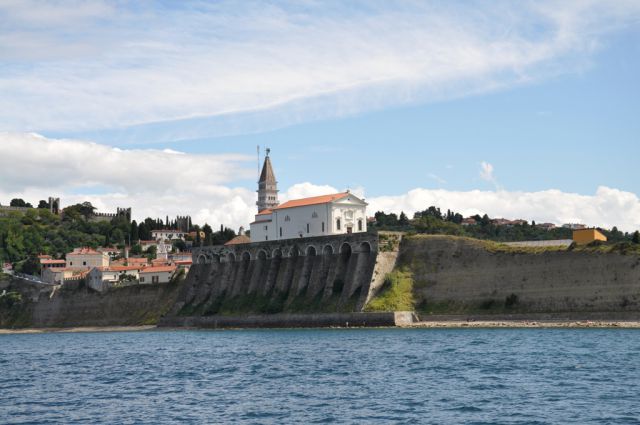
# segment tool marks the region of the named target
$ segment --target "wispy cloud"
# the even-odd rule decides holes
[[[467,4],[371,1],[351,3],[300,3],[242,2],[120,3],[93,1],[75,3],[5,1],[0,4],[0,50],[0,130],[87,131],[118,128],[120,138],[140,139],[158,135],[162,140],[260,131],[315,119],[343,116],[395,105],[434,101],[504,88],[580,68],[605,34],[639,18],[639,2],[526,2],[510,3],[480,2],[471,7]],[[182,127],[174,120],[188,120]],[[157,123],[172,122],[168,128]]]
[[[440,184],[445,184],[447,183],[446,180],[437,175],[433,173],[428,174],[428,176],[433,180]]]
[[[496,178],[494,174],[494,169],[493,165],[487,162],[482,161],[480,165],[480,170],[479,174],[481,179],[491,183],[497,187],[498,187],[498,183]]]

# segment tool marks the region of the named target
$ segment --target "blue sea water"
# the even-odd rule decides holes
[[[202,423],[326,423],[525,424],[640,424],[640,331],[615,329],[353,329],[347,330],[150,331],[137,332],[0,335],[0,423],[127,424]]]

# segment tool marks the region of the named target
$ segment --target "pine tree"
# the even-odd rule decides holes
[[[640,233],[639,231],[635,231],[632,238],[632,242],[636,244],[640,244]]]

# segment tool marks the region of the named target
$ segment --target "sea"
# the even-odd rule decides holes
[[[364,424],[640,424],[640,330],[624,329],[370,329],[165,331],[21,334],[0,335],[0,424],[302,424],[325,423]]]

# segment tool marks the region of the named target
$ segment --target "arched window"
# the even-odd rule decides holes
[[[289,222],[290,221],[290,217],[288,216],[289,215],[285,216],[285,222]]]
[[[317,212],[314,211],[312,214],[312,218],[318,218],[318,216]]]
[[[363,224],[362,219],[358,219],[358,231],[362,232],[361,231],[363,230]]]
[[[337,230],[341,230],[341,221],[339,217],[336,221],[336,226]]]

